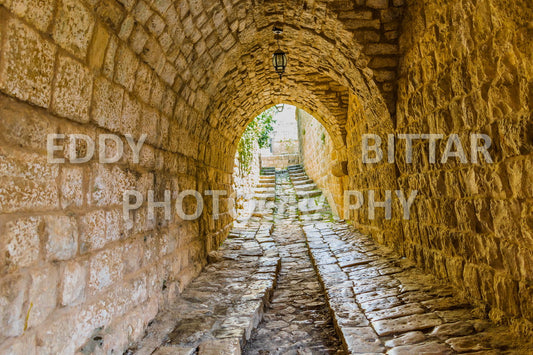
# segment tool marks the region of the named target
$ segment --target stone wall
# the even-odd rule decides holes
[[[165,1],[141,2],[133,9],[134,1],[19,1],[1,0],[0,5],[1,56],[0,61],[0,232],[0,353],[72,353],[85,346],[90,349],[96,336],[102,337],[104,352],[122,352],[130,342],[142,335],[146,325],[166,302],[172,300],[204,265],[207,251],[216,247],[225,236],[230,218],[225,213],[219,220],[183,221],[173,214],[170,221],[165,220],[162,208],[156,209],[156,219],[147,219],[147,190],[154,190],[155,201],[163,201],[165,189],[171,191],[173,207],[178,193],[187,189],[228,188],[232,178],[217,179],[216,173],[199,162],[201,140],[191,124],[195,112],[181,92],[174,63],[170,64],[170,26],[164,25],[177,17],[175,8]],[[126,155],[114,164],[100,164],[98,157],[100,134],[119,134]],[[84,164],[70,164],[68,158],[75,150],[81,157],[87,150],[87,145],[69,146],[69,134],[84,134],[96,141],[96,156]],[[129,221],[123,221],[122,202],[123,192],[129,189],[139,190],[146,199],[141,208],[133,212]],[[67,159],[65,164],[48,164],[46,148],[47,135],[52,133],[68,135],[54,157]],[[137,165],[134,161],[124,135],[130,133],[137,142],[143,132],[148,134]],[[109,140],[105,147],[110,157],[118,146]],[[190,213],[194,201],[185,199],[185,210]],[[206,210],[211,205],[206,198]]]
[[[72,353],[102,336],[104,350],[120,352],[138,337],[159,308],[174,298],[205,263],[206,255],[225,238],[231,221],[227,198],[222,198],[220,218],[212,218],[211,198],[205,198],[205,212],[199,221],[165,220],[160,208],[154,220],[147,221],[147,203],[132,214],[133,222],[122,221],[122,192],[127,189],[154,190],[157,202],[163,200],[163,190],[171,190],[172,206],[181,190],[231,190],[236,145],[250,118],[279,101],[301,106],[327,127],[333,146],[308,159],[308,172],[321,186],[335,186],[316,162],[330,154],[335,170],[346,161],[348,173],[342,186],[352,190],[377,190],[376,199],[382,201],[384,189],[420,190],[411,221],[403,221],[397,212],[387,221],[381,208],[373,220],[361,209],[350,214],[355,225],[466,290],[469,296],[492,306],[492,318],[520,317],[525,328],[532,319],[532,156],[531,111],[532,93],[531,4],[527,0],[433,1],[411,0],[404,8],[402,0],[328,1],[94,0],[0,0],[0,271],[0,353]],[[400,148],[394,164],[361,164],[361,134],[370,132],[384,137],[391,133],[459,133],[462,139],[472,131],[492,136],[494,164],[428,164],[417,156],[412,164],[405,164]],[[115,164],[101,164],[96,157],[83,164],[47,164],[46,134],[85,134],[97,141],[101,134],[118,133],[127,154]],[[281,82],[271,67],[271,54],[278,47],[270,29],[282,19],[285,24],[281,46],[290,45],[290,66]],[[143,132],[148,136],[136,164],[124,136],[130,133],[137,142]],[[68,138],[55,156],[68,158],[73,151],[82,154],[88,150],[84,144],[70,148]],[[111,142],[104,147],[110,156],[116,148]],[[400,56],[399,82],[393,74]],[[390,118],[397,95],[397,116]],[[186,199],[187,212],[195,207]],[[405,11],[403,27],[397,27]]]
[[[400,40],[401,62],[399,71],[397,116],[392,130],[370,131],[380,135],[386,145],[388,133],[439,133],[446,139],[452,134],[459,134],[469,163],[463,164],[453,157],[446,163],[439,163],[445,145],[441,140],[437,146],[437,164],[429,163],[427,140],[414,142],[412,164],[406,163],[404,143],[398,143],[394,164],[382,163],[360,168],[367,172],[367,183],[351,185],[403,190],[407,193],[415,189],[419,191],[409,222],[402,219],[395,198],[392,221],[384,221],[380,214],[373,223],[355,213],[353,218],[360,227],[370,232],[379,240],[396,248],[425,268],[452,282],[470,298],[489,311],[494,320],[511,320],[521,330],[527,332],[532,330],[533,229],[531,224],[533,167],[533,149],[531,115],[532,109],[533,49],[531,45],[533,9],[530,2],[489,0],[475,2],[453,1],[408,1]],[[485,133],[493,140],[489,152],[495,163],[487,164],[480,154],[478,164],[471,164],[470,133]],[[349,134],[362,131],[355,123]],[[348,119],[358,121],[357,116],[352,113]]]
[[[300,162],[300,158],[299,154],[261,154],[261,167],[273,167],[277,169],[285,169],[289,166],[299,164]]]
[[[298,154],[298,141],[295,139],[273,139],[272,142],[272,154],[276,155],[283,154]]]
[[[312,116],[303,110],[297,108],[296,115],[298,126],[299,141],[301,161],[308,175],[317,185],[328,199],[329,204],[336,215],[343,216],[343,186],[347,181],[347,177],[340,177],[333,175],[332,168],[334,163],[338,158],[338,153],[332,143],[330,136],[324,127]]]
[[[235,161],[233,177],[233,190],[235,201],[235,207],[237,215],[236,218],[239,219],[244,217],[248,217],[252,207],[249,205],[253,200],[255,192],[255,188],[259,182],[260,170],[260,159],[259,148],[257,140],[254,145],[252,161],[250,165],[250,170],[248,173],[241,168],[238,158],[238,153],[235,157]]]

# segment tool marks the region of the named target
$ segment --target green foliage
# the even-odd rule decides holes
[[[326,138],[325,133],[322,133],[320,137],[320,138],[322,142],[322,144],[325,144],[325,140]]]
[[[275,121],[274,116],[276,108],[272,107],[259,115],[247,126],[238,144],[237,152],[241,176],[250,172],[253,159],[253,151],[255,142],[258,143],[259,148],[267,148],[270,144],[269,138],[274,128]]]

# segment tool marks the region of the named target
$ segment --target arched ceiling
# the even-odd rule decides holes
[[[342,147],[345,140],[349,95],[356,95],[365,111],[374,112],[378,116],[395,105],[389,93],[393,92],[397,50],[397,34],[403,0],[150,0],[117,0],[132,17],[126,28],[122,25],[120,39],[127,40],[132,49],[156,72],[164,83],[172,88],[177,97],[175,116],[181,125],[194,135],[206,138],[206,150],[219,149],[222,145],[213,141],[222,137],[226,146],[234,146],[249,121],[261,110],[280,102],[291,103],[313,114],[326,128],[337,146]],[[272,68],[271,57],[277,46],[272,29],[274,25],[285,30],[279,44],[288,53],[289,63],[286,74],[281,82]],[[104,22],[111,23],[114,15],[107,8],[98,12]]]
[[[368,69],[369,57],[363,53],[364,45],[357,42],[355,33],[346,29],[346,22],[354,18],[374,16],[377,10],[357,9],[357,1],[344,1],[343,7],[339,7],[339,1],[238,1],[224,8],[214,3],[212,7],[213,20],[220,25],[212,30],[225,37],[220,44],[228,47],[221,53],[213,46],[215,54],[204,60],[198,57],[199,62],[213,63],[204,67],[205,71],[196,73],[195,78],[205,89],[205,96],[210,97],[205,116],[208,123],[231,142],[237,140],[247,123],[254,117],[252,113],[281,102],[290,103],[303,108],[317,117],[329,131],[338,146],[344,142],[348,96],[349,91],[364,96],[372,96],[372,102],[381,102],[375,98],[382,96],[382,92],[372,79],[372,71]],[[289,56],[289,64],[283,80],[279,80],[273,70],[270,58],[277,46],[272,29],[275,24],[285,30],[279,43]],[[349,11],[353,7],[354,15],[342,17],[342,11]],[[222,17],[228,21],[228,31],[223,25]],[[206,50],[204,56],[209,56],[210,51]]]

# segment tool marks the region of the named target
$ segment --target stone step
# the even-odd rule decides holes
[[[257,194],[253,197],[258,200],[274,201],[275,199],[275,194],[272,194],[266,193],[264,194]]]
[[[314,190],[304,191],[297,191],[296,194],[299,200],[300,199],[311,198],[320,196],[321,194],[322,196],[322,191],[318,189]]]
[[[310,206],[304,205],[298,208],[300,214],[305,215],[317,213],[326,212],[326,210],[324,207],[320,206]]]
[[[306,184],[296,185],[294,187],[297,193],[299,192],[306,191],[316,190],[317,189],[317,185],[314,183],[310,183]]]
[[[275,176],[260,176],[259,179],[260,182],[275,182]]]
[[[305,173],[305,170],[301,169],[297,170],[288,171],[289,175],[289,176],[293,176],[293,175]]]
[[[296,189],[299,186],[311,184],[314,184],[314,181],[310,179],[304,179],[306,180],[301,180],[293,181],[293,184]]]
[[[260,183],[256,186],[259,188],[275,188],[275,183]]]
[[[271,216],[272,216],[273,213],[272,210],[267,210],[269,211],[255,211],[252,213],[252,217],[265,218]]]
[[[303,169],[303,166],[300,164],[296,165],[288,166],[287,170],[289,171],[294,170]]]
[[[258,194],[271,193],[275,193],[275,188],[258,188],[254,189],[254,191],[257,195]]]
[[[276,168],[272,167],[264,167],[262,168],[261,169],[261,174],[274,174],[276,170]]]
[[[298,181],[310,179],[309,178],[306,173],[301,175],[292,177],[291,175],[291,181]]]

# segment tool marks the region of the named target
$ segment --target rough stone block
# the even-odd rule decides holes
[[[365,46],[364,53],[368,55],[397,55],[398,53],[398,45],[394,44],[380,43],[376,43],[378,44],[368,44]]]
[[[16,267],[27,267],[33,264],[39,259],[40,251],[40,233],[42,222],[42,218],[38,217],[29,217],[27,218],[21,218],[13,221],[7,222],[4,228],[4,241],[3,252],[9,265]]]
[[[126,88],[130,93],[133,89],[135,81],[135,77],[139,63],[137,57],[133,51],[125,46],[126,45],[122,45],[118,48],[117,57],[115,72],[115,81]]]
[[[102,251],[90,258],[88,287],[92,292],[96,291],[97,292],[121,280],[123,272],[122,250],[119,246],[112,249]]]
[[[59,290],[60,302],[62,306],[67,306],[77,304],[82,301],[85,293],[86,278],[87,270],[84,262],[77,262],[74,261],[63,264],[60,274],[60,286]]]
[[[118,205],[122,207],[123,197],[125,191],[135,189],[135,179],[131,172],[124,170],[117,166],[111,168],[99,163],[93,171],[93,175],[90,181],[90,197],[89,202],[91,205],[102,206]]]
[[[101,69],[103,65],[107,46],[109,41],[110,35],[105,27],[100,24],[97,24],[94,31],[92,42],[88,56],[88,63],[91,69]]]
[[[366,6],[376,9],[385,9],[389,6],[388,5],[389,0],[366,0]]]
[[[441,324],[442,322],[438,316],[432,313],[428,313],[426,314],[418,314],[387,320],[382,320],[373,322],[373,325],[378,335],[383,336],[417,330],[422,330],[434,327]]]
[[[10,7],[11,11],[18,16],[23,18],[34,25],[39,30],[45,32],[48,28],[51,22],[56,5],[56,0],[44,0],[40,1],[28,0],[17,0],[12,3]]]
[[[92,112],[92,120],[102,127],[107,128],[113,131],[117,131],[120,127],[120,123],[124,91],[125,90],[103,78],[98,78],[95,83],[94,92],[94,106]]]
[[[0,121],[0,135],[7,143],[21,147],[34,149],[44,153],[46,150],[46,139],[42,139],[49,134],[57,132],[57,125],[51,120],[49,116],[32,107],[7,97],[0,97],[0,117],[3,117]]]
[[[95,22],[92,14],[80,1],[74,0],[61,0],[58,12],[55,19],[53,34],[54,41],[63,48],[80,58],[84,59],[87,53]]]
[[[80,238],[79,242],[80,246],[80,253],[85,253],[89,251],[99,249],[106,244],[106,218],[105,211],[101,210],[97,210],[86,214],[80,218]]]
[[[47,41],[41,38],[39,34],[18,20],[13,19],[9,19],[6,24],[7,30],[3,51],[0,75],[0,89],[8,94],[25,101],[47,108],[50,102],[56,47]]]
[[[56,307],[57,303],[58,271],[54,265],[50,267],[42,268],[31,273],[31,283],[28,300],[31,308],[28,311],[28,327],[33,327],[43,323]]]
[[[29,281],[26,277],[18,276],[16,277],[5,277],[0,282],[0,334],[3,336],[12,337],[21,335],[23,333],[24,329],[25,318],[27,313],[26,303],[27,291]]]
[[[46,157],[36,154],[27,153],[17,150],[8,148],[6,149],[0,147],[0,180],[3,182],[0,185],[0,210],[6,212],[33,210],[39,209],[44,210],[55,209],[58,205],[58,192],[56,180],[58,174],[58,170],[57,166],[46,163]]]
[[[75,256],[78,250],[78,227],[75,219],[67,216],[47,216],[45,219],[45,235],[47,239],[45,248],[47,259],[52,261],[63,260],[67,260]]]
[[[126,94],[124,97],[124,101],[122,111],[121,124],[119,130],[124,134],[131,134],[137,142],[139,138],[139,125],[141,110],[140,105],[136,97]]]
[[[198,355],[241,355],[241,347],[239,339],[227,338],[229,339],[224,339],[208,340],[201,343],[198,349]]]
[[[61,207],[64,209],[70,207],[81,207],[83,204],[83,169],[76,167],[63,167],[61,170]]]
[[[151,69],[145,64],[141,64],[138,69],[136,77],[136,81],[134,91],[144,103],[149,103],[150,99],[150,93],[152,85],[153,77],[153,73]]]
[[[154,14],[147,20],[146,25],[147,29],[156,37],[159,37],[163,31],[165,27],[165,23],[163,19],[158,15]]]
[[[81,122],[89,122],[89,109],[91,102],[92,89],[93,83],[90,71],[80,63],[66,56],[59,56],[58,70],[55,81],[52,104],[52,111],[60,116],[66,117]]]
[[[377,353],[382,352],[384,348],[378,336],[371,327],[342,327],[342,334],[345,341],[350,352]]]
[[[0,353],[6,355],[32,354],[37,354],[35,338],[35,333],[27,333],[22,336],[15,338],[10,341],[9,340],[4,342],[0,346]]]
[[[111,36],[105,53],[104,60],[102,70],[103,75],[107,78],[112,81],[114,77],[115,63],[116,54],[118,47],[118,41],[115,36]]]
[[[34,211],[38,210],[43,211],[53,210],[57,208],[59,203],[59,199],[57,186],[53,183],[48,183],[44,181],[35,181],[20,179],[0,179],[0,211],[4,212],[27,211]]]
[[[122,7],[114,0],[105,0],[99,2],[95,9],[96,12],[99,18],[112,29],[116,32],[119,30],[121,24],[124,17],[124,13]]]
[[[146,105],[143,110],[142,119],[144,128],[143,132],[147,133],[146,143],[156,146],[158,143],[159,136],[158,132],[160,116],[158,111]]]

